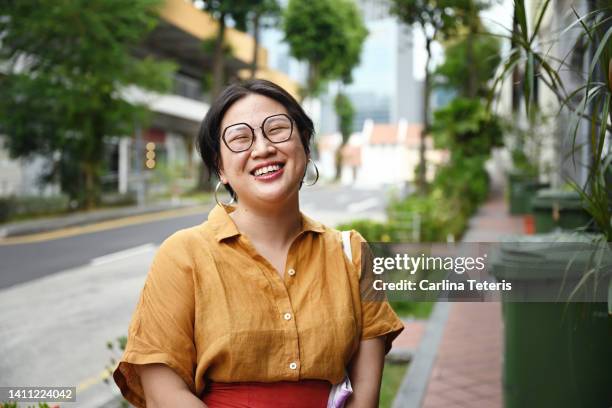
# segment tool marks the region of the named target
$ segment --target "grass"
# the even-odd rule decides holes
[[[397,393],[407,370],[409,364],[386,363],[384,367],[379,404],[379,408],[390,408]]]
[[[428,319],[434,306],[435,302],[420,302],[398,301],[390,301],[391,306],[400,318]]]

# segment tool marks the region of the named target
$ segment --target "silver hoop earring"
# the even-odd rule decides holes
[[[230,205],[235,202],[235,198],[233,194],[231,196],[231,200],[227,203],[221,203],[218,198],[218,192],[219,188],[224,184],[220,181],[219,181],[216,186],[214,192],[214,198],[216,202],[219,206],[226,206]]]
[[[313,186],[318,181],[319,177],[319,171],[317,167],[315,162],[311,159],[309,158],[307,163],[306,168],[303,179],[302,181],[304,185],[309,186]],[[308,163],[312,163],[315,173],[315,177],[314,181],[310,182],[306,182],[306,176],[308,172]]]

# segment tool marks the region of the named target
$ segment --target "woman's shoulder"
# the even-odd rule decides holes
[[[163,241],[160,247],[160,251],[185,252],[190,252],[197,248],[200,250],[209,246],[209,235],[206,231],[204,223],[194,226],[181,229],[174,232]]]

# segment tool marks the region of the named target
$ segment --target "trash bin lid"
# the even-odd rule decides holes
[[[601,235],[595,234],[568,232],[554,232],[556,233],[540,234],[527,236],[521,235],[507,237],[501,244],[498,251],[492,255],[490,273],[497,278],[527,280],[556,279],[581,276],[593,269],[602,274],[610,274],[612,270],[612,248]]]
[[[568,191],[552,189],[540,189],[537,193],[532,202],[532,207],[542,209],[551,209],[555,205],[559,206],[559,210],[568,209],[583,209],[584,207],[579,193],[575,191]]]

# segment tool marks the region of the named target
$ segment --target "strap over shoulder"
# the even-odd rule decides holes
[[[352,252],[350,239],[351,233],[351,231],[341,231],[343,247],[345,253],[348,259],[352,261]]]

